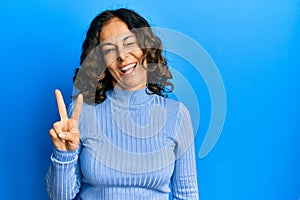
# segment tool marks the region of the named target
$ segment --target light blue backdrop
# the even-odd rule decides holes
[[[299,133],[300,107],[299,60],[300,42],[300,2],[296,0],[247,0],[243,1],[229,0],[224,1],[218,0],[207,1],[197,0],[178,1],[164,0],[141,1],[131,0],[116,0],[112,3],[107,1],[77,0],[61,0],[57,1],[45,0],[9,0],[0,2],[1,86],[1,135],[0,144],[1,152],[0,181],[1,199],[47,199],[43,180],[49,164],[49,157],[52,150],[52,144],[48,134],[49,128],[58,117],[53,90],[60,87],[69,104],[72,87],[72,79],[74,68],[78,66],[81,46],[85,33],[92,18],[102,10],[122,6],[136,10],[154,26],[164,27],[178,31],[187,35],[203,46],[217,66],[223,79],[227,98],[227,111],[225,124],[221,136],[214,149],[203,159],[197,158],[197,164],[199,188],[202,200],[298,200],[300,196],[300,138]],[[201,77],[193,78],[193,71],[188,69],[184,61],[177,61],[169,54],[170,64],[177,65],[186,75],[199,97],[201,117],[199,129],[196,138],[196,149],[198,153],[210,120],[211,111],[209,93]]]

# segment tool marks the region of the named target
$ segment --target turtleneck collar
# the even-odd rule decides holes
[[[146,87],[141,89],[133,91],[129,91],[116,88],[115,88],[112,90],[107,91],[107,97],[114,103],[118,104],[122,106],[129,107],[133,107],[142,105],[148,102],[152,99],[153,99],[153,95],[150,95],[146,93],[147,88]]]

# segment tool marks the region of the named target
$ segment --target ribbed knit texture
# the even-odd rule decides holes
[[[84,104],[79,123],[81,142],[80,146],[76,151],[70,152],[60,151],[55,149],[51,157],[51,164],[46,177],[46,185],[50,199],[56,200],[75,199],[96,200],[168,200],[171,189],[174,199],[186,199],[191,200],[198,199],[198,191],[193,140],[194,138],[189,113],[182,103],[155,95],[148,95],[144,89],[131,92],[115,89],[107,93],[107,99],[101,104],[95,106]]]

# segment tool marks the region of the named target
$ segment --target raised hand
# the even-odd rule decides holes
[[[77,149],[80,141],[80,134],[78,128],[78,122],[80,115],[82,107],[83,102],[83,98],[81,94],[78,96],[71,118],[68,118],[66,107],[61,93],[59,90],[55,90],[55,94],[58,107],[58,109],[60,117],[60,121],[55,122],[52,129],[50,129],[49,133],[54,145],[58,150],[67,151],[72,151]]]

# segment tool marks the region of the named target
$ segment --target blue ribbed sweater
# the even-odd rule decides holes
[[[79,126],[81,141],[79,148],[75,151],[70,152],[54,149],[51,159],[51,163],[46,178],[46,186],[50,199],[57,200],[77,199],[94,200],[169,200],[170,190],[174,199],[186,199],[191,200],[198,199],[198,192],[194,146],[194,139],[189,112],[182,103],[156,95],[148,95],[144,89],[131,92],[115,89],[107,93],[107,99],[102,103],[95,106],[84,104],[79,122]]]

